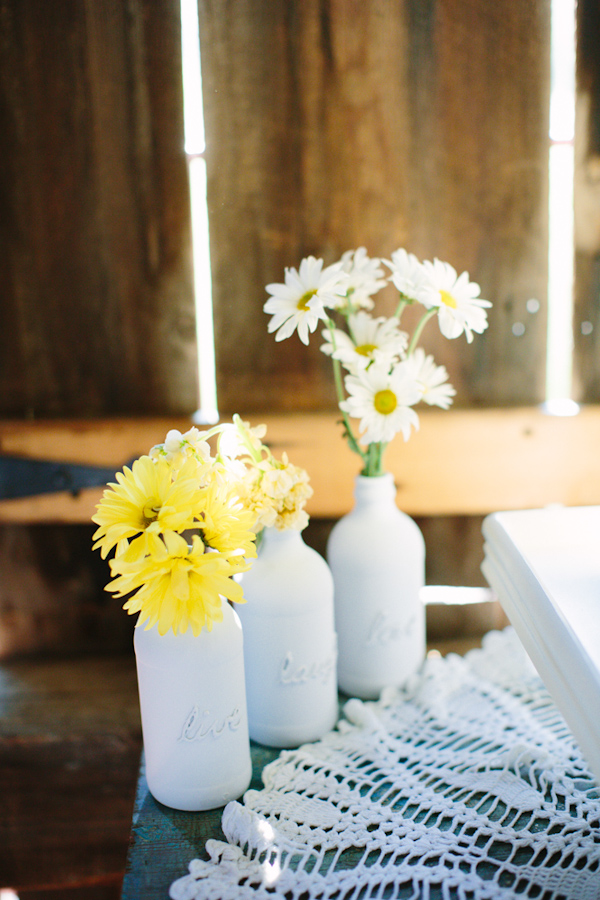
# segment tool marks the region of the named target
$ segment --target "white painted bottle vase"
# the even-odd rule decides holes
[[[274,528],[265,528],[258,556],[253,562],[252,568],[241,577],[246,603],[238,608],[243,630],[249,726],[250,738],[262,744],[273,747],[292,747],[318,739],[334,727],[338,716],[338,702],[336,672],[336,644],[333,603],[333,580],[328,566],[323,557],[305,543],[300,532],[292,529],[279,531]]]
[[[350,695],[365,699],[376,699],[384,687],[400,685],[419,668],[425,656],[425,613],[420,593],[425,577],[425,548],[423,536],[416,523],[396,506],[393,475],[387,474],[377,477],[356,476],[354,508],[335,525],[328,540],[327,557],[333,575],[335,588],[335,621],[338,638],[338,681],[340,689]]]
[[[242,629],[237,613],[223,600],[223,620],[214,624],[211,632],[205,628],[195,637],[190,627],[185,633],[159,635],[156,625],[147,631],[144,625],[135,628],[134,637],[147,780],[149,789],[154,798],[169,807],[181,810],[198,811],[220,807],[242,795],[249,786],[252,773],[246,703]]]

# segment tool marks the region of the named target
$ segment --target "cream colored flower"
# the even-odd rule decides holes
[[[287,494],[291,491],[294,484],[294,480],[288,468],[269,468],[264,472],[262,480],[262,489],[266,496],[276,501],[284,502]]]
[[[280,462],[271,457],[255,465],[249,465],[246,477],[240,486],[240,496],[245,507],[252,510],[255,517],[254,529],[258,531],[265,527],[274,527],[281,531],[287,528],[304,528],[308,522],[308,515],[304,513],[304,507],[313,492],[308,475],[305,470],[290,463],[284,452]]]
[[[261,474],[257,469],[249,472],[244,484],[244,491],[242,494],[244,506],[253,514],[253,531],[258,532],[266,527],[273,527],[278,515],[275,501],[266,495],[260,486]]]
[[[200,432],[197,428],[193,427],[184,434],[175,429],[170,430],[167,434],[164,442],[152,448],[149,455],[154,459],[161,458],[169,462],[174,472],[178,471],[188,458],[193,457],[202,467],[198,472],[199,484],[206,477],[212,463],[210,446],[204,438],[206,432]]]
[[[309,522],[309,517],[307,512],[303,509],[294,508],[294,509],[281,511],[274,522],[274,527],[278,530],[286,530],[290,529],[301,531],[305,529]]]

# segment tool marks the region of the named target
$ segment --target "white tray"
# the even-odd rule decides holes
[[[482,570],[496,594],[536,668],[576,738],[596,778],[600,783],[600,507],[555,508],[495,513],[484,520],[485,555]]]

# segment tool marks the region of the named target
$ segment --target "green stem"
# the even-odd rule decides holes
[[[366,465],[361,474],[370,477],[377,477],[383,475],[383,453],[387,444],[379,442],[380,443],[371,443],[368,447],[366,457]]]
[[[366,461],[366,457],[365,453],[361,448],[352,430],[348,414],[340,407],[340,409],[346,434],[351,450],[360,456],[364,464]],[[345,400],[345,395],[344,391],[340,361],[332,356],[332,360],[334,376],[334,380],[338,405]],[[337,350],[335,339],[335,323],[328,317],[327,321],[333,353]]]
[[[220,433],[223,428],[222,424],[214,426],[206,432],[203,432],[203,440],[208,440],[215,435]]]
[[[437,314],[438,310],[437,307],[431,307],[423,316],[417,325],[410,341],[407,351],[407,356],[410,356],[414,351],[417,345],[418,341],[425,326],[430,319]]]
[[[263,449],[267,454],[268,458],[272,458],[271,450],[261,443],[261,449],[257,450],[253,445],[243,424],[240,415],[236,413],[233,416],[233,422],[242,438],[244,446],[245,446],[250,457],[255,463],[259,463],[263,460],[262,453]]]
[[[405,299],[404,295],[400,294],[400,299],[398,305],[394,314],[394,316],[400,323],[401,316],[404,310],[410,303]]]

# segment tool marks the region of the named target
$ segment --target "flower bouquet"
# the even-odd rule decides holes
[[[117,483],[109,486],[92,520],[99,526],[94,535],[94,549],[99,549],[104,558],[114,548],[115,556],[109,563],[114,580],[105,588],[119,598],[134,593],[123,607],[131,614],[139,613],[138,625],[145,623],[148,630],[156,625],[160,636],[170,630],[184,634],[190,628],[196,637],[205,626],[209,632],[215,622],[222,621],[221,595],[237,603],[244,601],[242,589],[233,577],[249,567],[248,559],[256,556],[252,513],[245,509],[233,484],[219,477],[213,466],[208,445],[193,428],[181,443],[177,453],[167,451],[169,440],[116,475]]]
[[[400,432],[407,441],[420,422],[415,407],[422,403],[448,410],[455,394],[446,370],[419,346],[426,324],[436,318],[443,336],[452,340],[464,334],[468,342],[486,329],[489,301],[479,298],[480,287],[443,261],[423,262],[400,247],[387,261],[368,257],[365,247],[345,253],[337,263],[324,267],[322,259],[303,258],[298,269],[286,268],[284,283],[269,283],[264,311],[272,316],[267,327],[279,342],[297,332],[302,343],[309,344],[309,335],[322,325],[322,351],[331,358],[338,404],[348,445],[362,460],[361,474],[355,480],[355,508],[335,525],[328,542],[327,557],[335,583],[335,621],[338,638],[338,682],[343,691],[365,698],[377,697],[384,686],[401,684],[419,667],[425,652],[425,624],[420,592],[425,580],[425,546],[418,526],[397,508],[392,475],[385,473],[383,462],[385,447]],[[390,283],[397,291],[396,309],[392,317],[372,316],[374,295]],[[423,310],[411,335],[401,327],[402,315],[409,306]]]
[[[426,324],[436,316],[442,335],[453,340],[464,333],[468,342],[486,329],[489,301],[479,298],[480,289],[464,271],[460,276],[450,264],[438,260],[422,262],[402,248],[395,251],[389,261],[382,261],[390,271],[386,278],[381,259],[368,257],[365,248],[345,252],[339,262],[323,268],[323,260],[309,257],[302,260],[298,269],[286,268],[285,283],[267,284],[267,292],[271,295],[264,305],[264,311],[272,316],[267,326],[277,342],[289,338],[296,330],[301,341],[308,346],[309,336],[320,324],[324,325],[322,352],[331,357],[337,397],[349,446],[363,461],[362,475],[379,477],[383,472],[383,453],[387,444],[400,432],[407,441],[412,429],[420,426],[414,407],[421,402],[447,410],[456,392],[449,383],[446,368],[439,365],[418,345]],[[395,314],[390,317],[374,317],[370,312],[374,306],[373,296],[390,283],[399,291]],[[401,319],[406,307],[417,305],[424,308],[412,335],[401,329]],[[351,426],[350,418],[359,420],[358,431]]]
[[[303,541],[301,533],[309,522],[305,504],[312,494],[307,472],[291,463],[285,453],[278,460],[264,441],[266,426],[252,427],[236,415],[231,423],[219,424],[202,435],[203,439],[217,438],[215,464],[222,477],[233,480],[243,508],[250,513],[259,546],[258,558],[239,577],[247,603],[238,610],[243,630],[249,736],[267,746],[291,747],[320,737],[332,728],[337,718],[336,640],[334,624],[332,575],[324,559]],[[174,434],[158,454],[168,454],[172,443],[176,453],[185,437]]]
[[[124,607],[130,614],[139,614],[134,639],[148,787],[158,801],[181,810],[213,809],[242,794],[250,784],[251,770],[241,624],[229,601],[244,603],[243,591],[238,579],[256,555],[253,513],[244,507],[234,482],[211,454],[210,446],[196,428],[184,435],[170,431],[166,441],[116,475],[116,482],[108,486],[92,520],[98,525],[93,544],[104,557],[114,552],[110,565],[112,579],[105,589],[126,600]]]
[[[112,578],[106,589],[123,600],[128,614],[138,614],[134,637],[148,785],[155,799],[177,809],[196,810],[218,807],[244,792],[250,781],[249,724],[245,668],[251,675],[251,693],[266,694],[261,672],[262,652],[253,651],[252,634],[243,646],[241,622],[228,600],[243,608],[246,594],[253,597],[253,582],[242,583],[257,556],[255,537],[264,531],[299,536],[309,519],[304,507],[312,492],[306,473],[284,457],[278,461],[263,441],[265,426],[252,428],[235,415],[232,423],[222,423],[204,433],[193,427],[186,434],[172,429],[162,443],[124,469],[107,488],[93,518],[96,525],[93,548],[109,559]],[[257,590],[257,615],[273,650],[275,625],[260,609],[261,590]],[[288,645],[278,652],[283,662],[291,651]],[[333,603],[331,587],[330,630],[333,635]],[[214,456],[209,440],[217,439]],[[332,581],[325,561],[318,559]],[[258,628],[257,641],[266,639]],[[300,542],[308,555],[315,553]],[[338,697],[333,673],[333,694]]]

